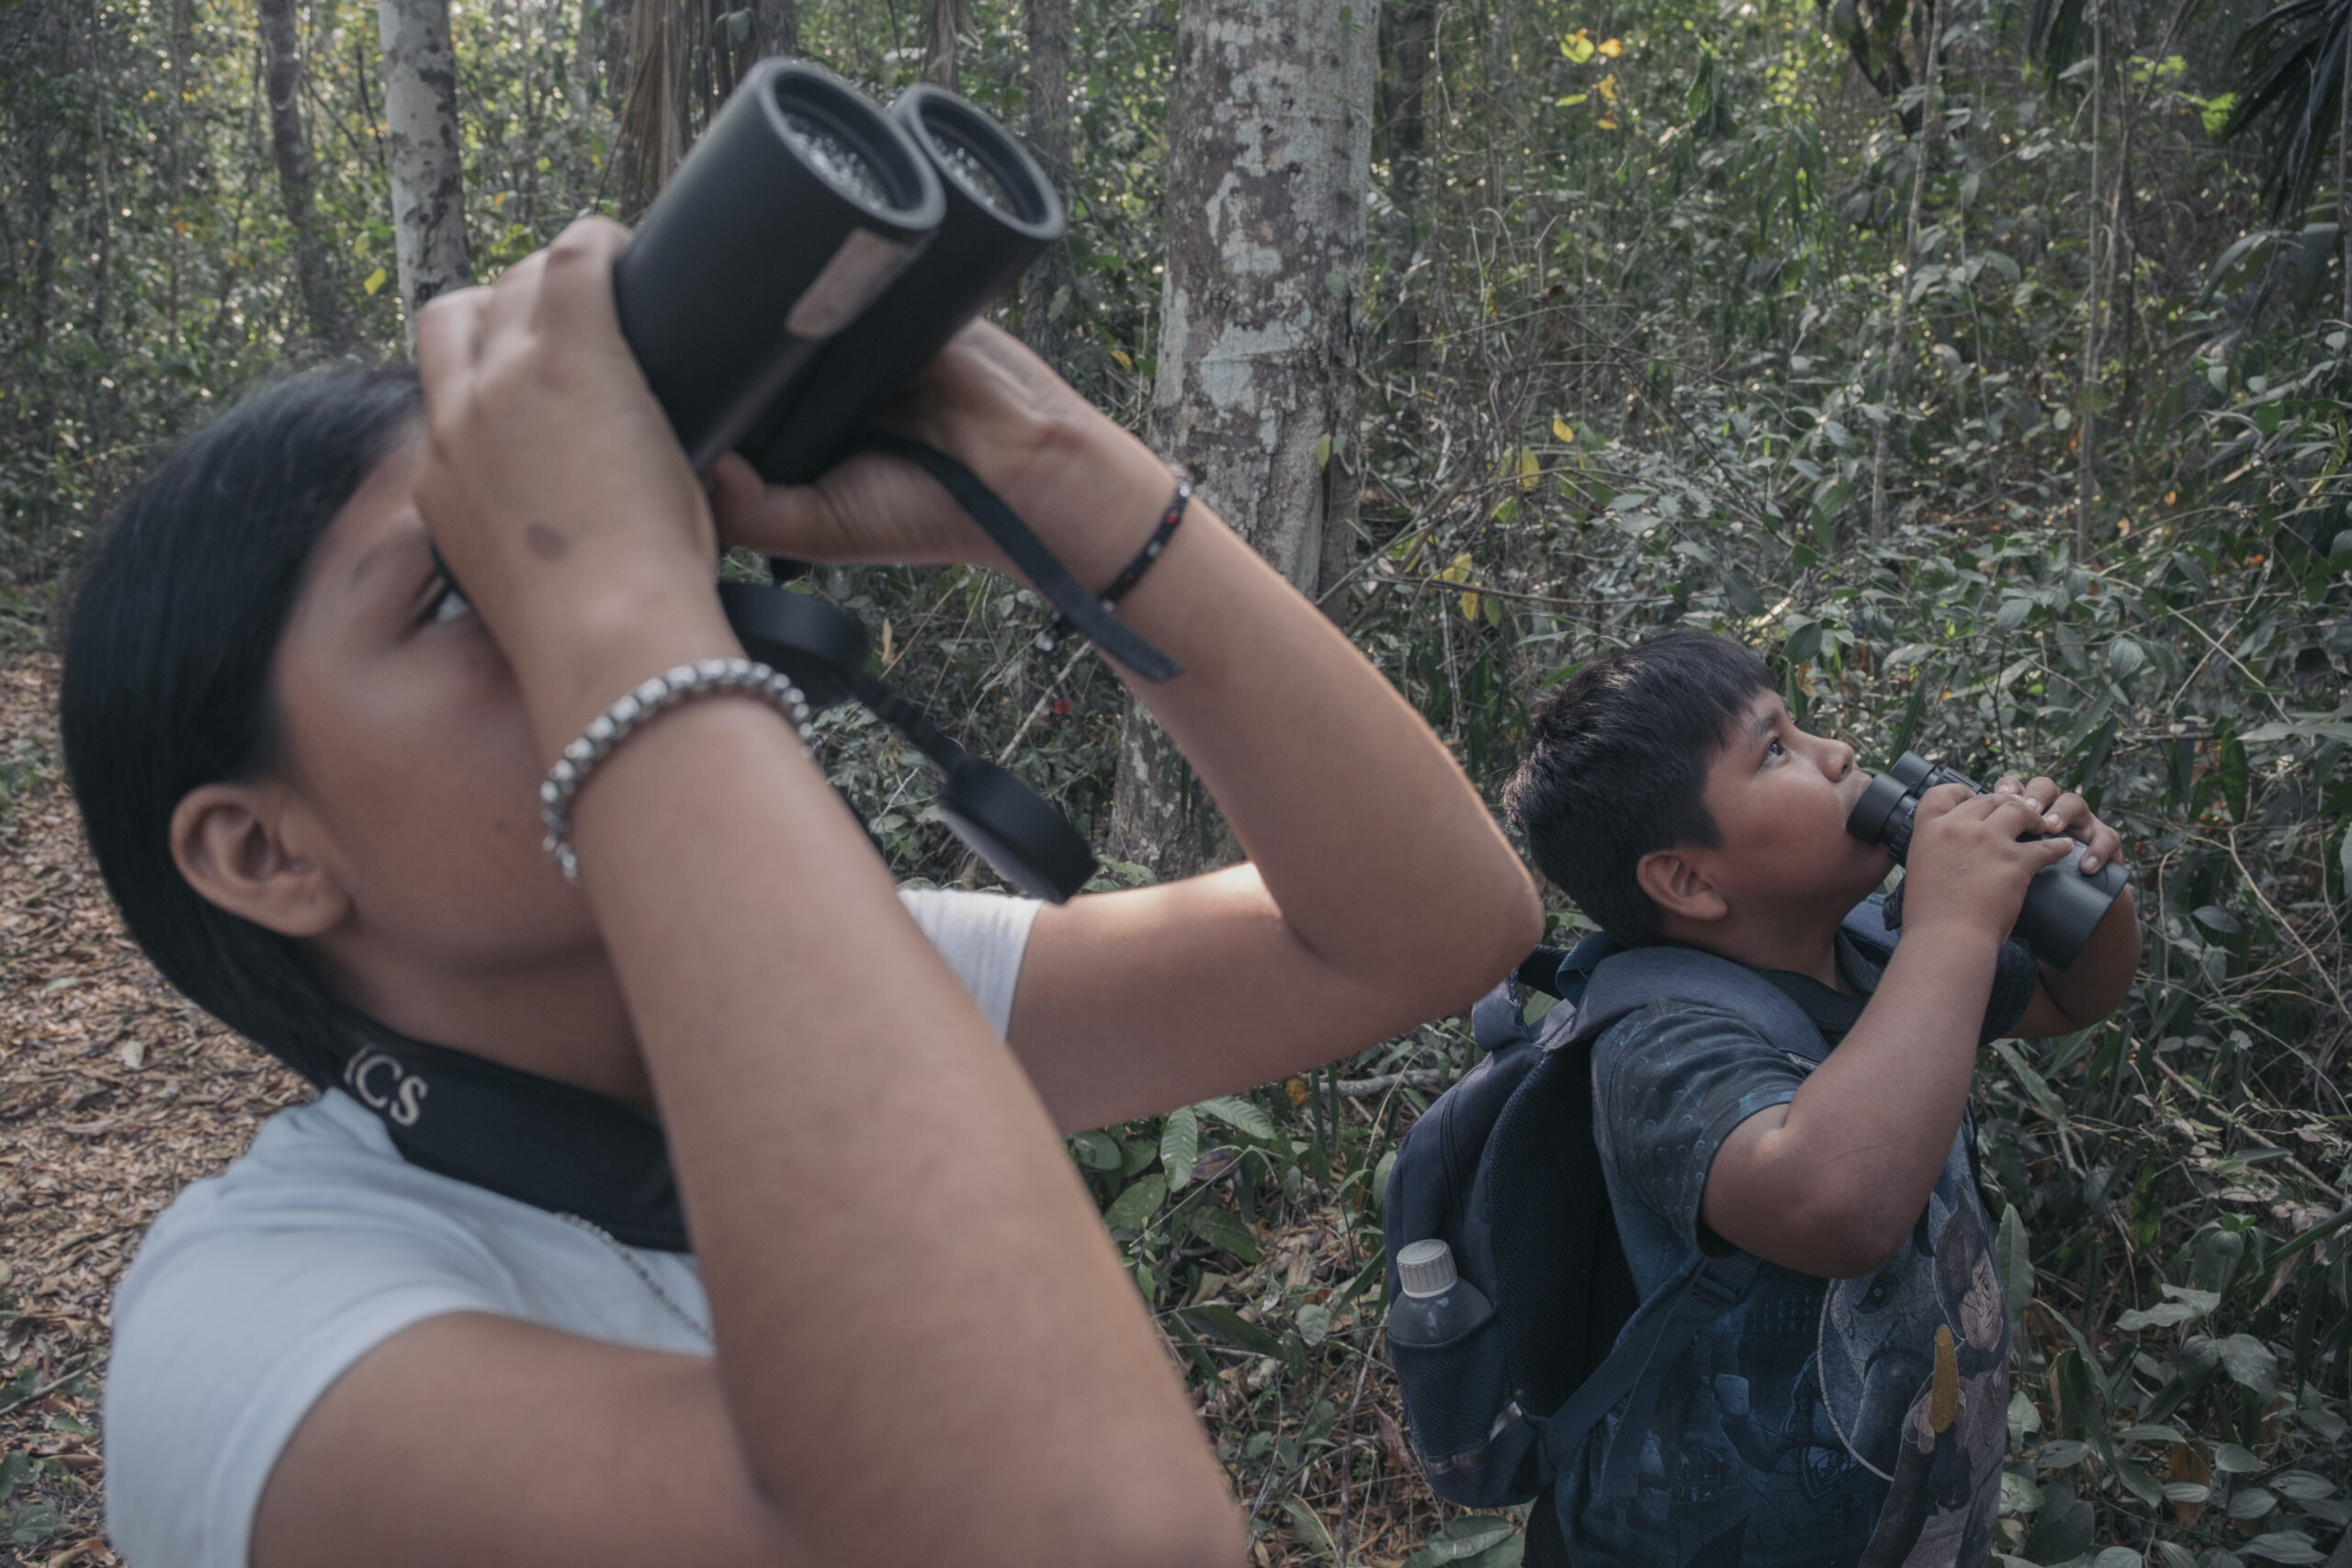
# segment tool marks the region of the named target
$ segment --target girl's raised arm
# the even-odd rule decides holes
[[[626,741],[586,784],[573,810],[584,887],[626,996],[670,1141],[714,1316],[715,1361],[622,1349],[482,1316],[445,1316],[395,1337],[357,1364],[312,1409],[276,1469],[255,1525],[256,1563],[1005,1562],[1234,1563],[1244,1547],[1232,1501],[1145,1314],[1033,1089],[895,897],[891,881],[779,715],[748,699],[708,698],[665,715]],[[547,761],[615,697],[675,664],[740,654],[712,592],[710,525],[701,492],[616,334],[608,280],[621,231],[588,220],[493,288],[436,300],[419,323],[430,434],[415,491],[435,539],[516,675]]]

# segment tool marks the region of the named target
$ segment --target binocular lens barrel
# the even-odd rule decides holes
[[[648,213],[614,267],[616,297],[623,334],[698,471],[738,448],[773,482],[804,483],[828,468],[873,413],[1066,229],[1060,198],[1021,146],[972,106],[933,85],[909,89],[887,114],[849,85],[805,62],[772,60],[754,66]]]
[[[697,470],[706,468],[805,379],[828,341],[863,315],[919,254],[946,213],[940,179],[904,130],[857,91],[813,65],[773,60],[753,68],[653,205],[615,265],[615,295],[622,333]]]
[[[823,471],[871,414],[1023,272],[1067,227],[1062,203],[1043,173],[1021,146],[978,110],[944,89],[925,85],[910,88],[896,100],[888,115],[943,176],[944,217],[923,250],[869,310],[829,344],[797,395],[779,400],[741,442],[740,448],[770,483],[806,483]]]
[[[2086,877],[2079,868],[2086,847],[2076,842],[2064,860],[2038,871],[2029,886],[2012,936],[2026,942],[2040,960],[2061,971],[2069,968],[2107,913],[2129,877],[2123,866],[2112,861]],[[1848,833],[1884,847],[1898,864],[1905,862],[1923,792],[1946,784],[1962,784],[1977,794],[1985,793],[1976,781],[1954,770],[1934,767],[1915,753],[1905,752],[1888,772],[1873,779],[1849,815]]]

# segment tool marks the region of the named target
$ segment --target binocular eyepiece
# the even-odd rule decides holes
[[[2027,943],[2038,959],[2063,972],[2070,967],[2129,879],[2124,867],[2111,861],[2088,876],[2079,870],[2085,846],[2076,842],[2065,858],[2037,872],[2029,886],[2013,935]],[[1874,778],[1848,817],[1848,833],[1885,848],[1897,863],[1906,863],[1921,795],[1939,785],[1960,783],[1979,795],[1986,792],[1975,780],[1952,769],[1934,766],[1915,753],[1905,752],[1889,771]]]

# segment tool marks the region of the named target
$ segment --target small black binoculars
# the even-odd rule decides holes
[[[2041,961],[2062,972],[2070,968],[2129,879],[2124,867],[2112,861],[2087,876],[2079,868],[2085,847],[2077,841],[2064,859],[2041,869],[2030,884],[2013,935],[2025,942]],[[1921,795],[1942,784],[1961,784],[1980,795],[1986,792],[1975,780],[1951,768],[1934,766],[1915,753],[1905,752],[1889,771],[1874,778],[1848,817],[1847,832],[1886,849],[1898,864],[1906,861]],[[1899,923],[1898,888],[1889,923]]]
[[[1080,628],[1148,678],[1163,680],[1182,668],[1107,615],[1017,517],[954,459],[899,438],[861,434],[876,412],[1066,230],[1064,204],[1029,153],[976,107],[934,85],[911,86],[886,111],[842,79],[805,62],[772,58],[750,71],[647,213],[614,265],[614,288],[620,332],[698,472],[736,450],[770,483],[804,484],[861,446],[899,452],[932,472]],[[916,746],[943,775],[936,808],[967,844],[1022,892],[1059,902],[1082,887],[1097,866],[1091,849],[1057,809],[1003,767],[969,753],[868,671],[866,634],[854,619],[808,593],[733,581],[720,588],[728,617],[748,653],[790,676],[817,709],[858,700]],[[797,563],[775,561],[777,578],[799,574]]]

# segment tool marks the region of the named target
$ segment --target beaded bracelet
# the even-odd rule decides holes
[[[581,879],[572,841],[571,805],[593,773],[629,735],[662,713],[689,700],[709,694],[734,694],[757,697],[774,706],[792,723],[806,752],[812,745],[809,711],[802,693],[789,679],[766,664],[746,659],[712,659],[676,667],[645,682],[610,705],[565,748],[540,787],[540,818],[546,832],[541,847],[568,882],[577,885]]]
[[[1189,478],[1178,477],[1175,491],[1150,536],[1108,587],[1096,596],[1103,609],[1109,611],[1132,590],[1163,552],[1184,514],[1194,490]],[[1074,626],[1067,615],[1059,615],[1037,637],[1036,645],[1041,651],[1051,653]]]

